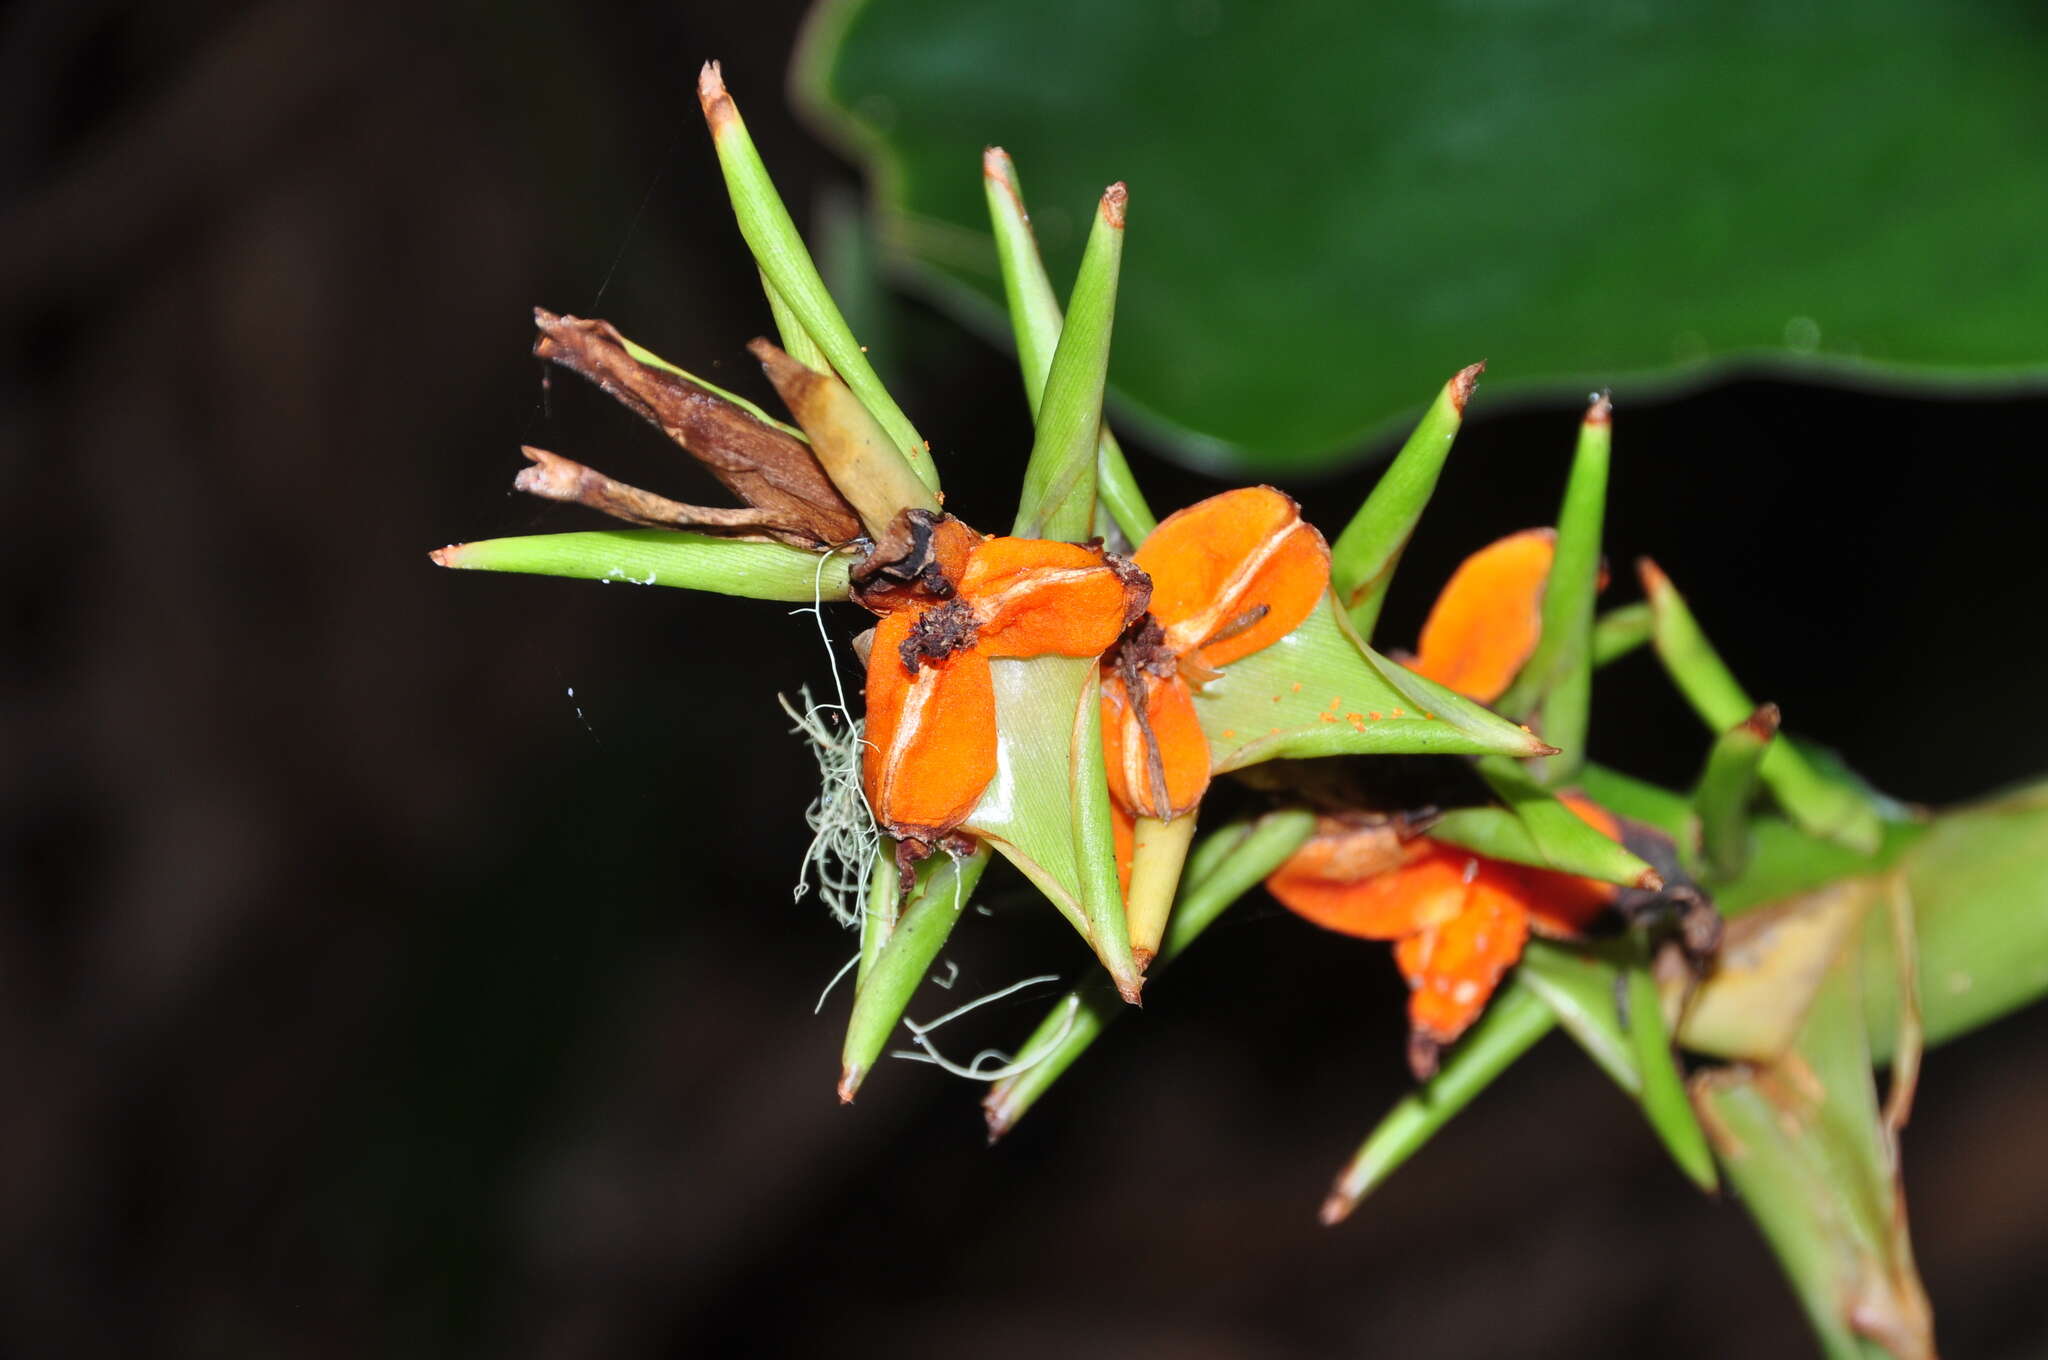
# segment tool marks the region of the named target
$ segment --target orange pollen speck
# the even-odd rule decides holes
[[[1234,729],[1225,729],[1222,734],[1225,739],[1234,739],[1238,735]]]
[[[1324,723],[1332,723],[1337,720],[1335,714],[1329,712],[1325,712],[1319,715],[1320,721]]]
[[[1369,712],[1369,719],[1375,722],[1380,721],[1382,717],[1381,713],[1377,711]]]
[[[1272,696],[1272,702],[1276,703],[1280,703],[1282,699],[1281,695],[1275,694],[1277,695]]]
[[[1398,719],[1404,717],[1404,709],[1396,708],[1391,711],[1391,716]]]
[[[1356,712],[1349,712],[1344,715],[1346,720],[1356,725],[1364,720],[1364,715]]]
[[[1299,692],[1302,688],[1301,682],[1293,682],[1290,687],[1290,692]]]

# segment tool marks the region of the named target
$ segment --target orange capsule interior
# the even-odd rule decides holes
[[[1555,553],[1555,530],[1539,527],[1510,535],[1469,556],[1457,569],[1440,594],[1423,627],[1411,670],[1484,704],[1498,699],[1533,653],[1541,635],[1541,603]]]
[[[1269,646],[1297,627],[1324,595],[1329,582],[1329,551],[1320,533],[1302,519],[1296,502],[1270,487],[1259,486],[1222,493],[1168,516],[1140,547],[1133,559],[1153,580],[1152,612],[1165,630],[1170,649],[1214,669]]]
[[[1266,881],[1269,891],[1292,911],[1325,928],[1364,938],[1396,941],[1395,961],[1410,987],[1411,1060],[1419,1078],[1433,1071],[1436,1051],[1458,1038],[1480,1015],[1506,970],[1518,961],[1530,932],[1566,938],[1581,935],[1615,898],[1613,885],[1566,874],[1497,861],[1424,837],[1403,842],[1392,827],[1329,822]],[[1566,795],[1563,800],[1584,820],[1611,839],[1620,840],[1620,822],[1584,797]]]
[[[1124,678],[1112,671],[1103,677],[1102,703],[1105,768],[1112,799],[1134,814],[1168,821],[1195,810],[1210,782],[1210,753],[1187,683],[1177,674],[1165,677],[1142,675],[1146,706],[1142,720]]]

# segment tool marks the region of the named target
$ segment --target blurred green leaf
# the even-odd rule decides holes
[[[2035,159],[2048,56],[2030,0],[1946,6],[1929,0],[1830,0],[1806,6],[1465,3],[1230,5],[1153,0],[965,6],[943,0],[839,0],[815,16],[794,80],[799,100],[873,169],[893,247],[939,295],[992,335],[1007,334],[975,168],[984,145],[1000,142],[1032,170],[1042,204],[1086,203],[1108,179],[1129,180],[1160,227],[1131,263],[1114,384],[1122,408],[1202,466],[1266,472],[1330,465],[1377,437],[1481,345],[1502,390],[1582,393],[1599,385],[1687,380],[1757,360],[1804,372],[1944,382],[2039,372],[2048,357],[2048,255],[2037,247],[2048,191]],[[1073,269],[1087,224],[1076,214],[1041,212],[1037,234],[1056,277]]]
[[[1655,872],[1649,864],[1581,819],[1551,791],[1534,781],[1521,763],[1492,756],[1477,763],[1480,774],[1524,826],[1540,862],[1557,869],[1626,886],[1641,886]]]
[[[1719,1185],[1706,1135],[1693,1109],[1662,1013],[1660,993],[1645,960],[1637,959],[1626,971],[1628,1006],[1627,1027],[1640,1084],[1639,1101],[1644,1115],[1680,1169],[1701,1189],[1712,1193]]]
[[[1698,860],[1713,883],[1736,879],[1747,865],[1751,851],[1750,810],[1759,788],[1761,761],[1776,732],[1779,716],[1775,706],[1767,705],[1726,731],[1714,743],[1692,799],[1698,826]]]
[[[608,582],[676,587],[760,599],[803,603],[847,598],[849,558],[816,554],[780,544],[736,540],[675,530],[644,529],[577,532],[483,540],[441,548],[431,555],[438,564],[453,569],[551,575]]]
[[[1853,960],[1844,957],[1821,989],[1792,1056],[1772,1068],[1728,1067],[1702,1080],[1699,1097],[1724,1168],[1788,1274],[1826,1355],[1833,1357],[1893,1356],[1900,1360],[1917,1360],[1934,1355],[1931,1312],[1912,1259],[1893,1146],[1878,1109]]]
[[[1668,674],[1704,722],[1718,734],[1743,721],[1757,708],[1707,639],[1682,596],[1658,566],[1646,558],[1637,563],[1653,616],[1653,644]],[[1771,742],[1762,755],[1761,775],[1781,807],[1805,830],[1865,853],[1877,850],[1882,834],[1879,810],[1865,789],[1848,777],[1819,765],[1792,741],[1780,738]]]
[[[2038,783],[1975,805],[1943,812],[1897,856],[1896,865],[1912,907],[1917,943],[1922,1017],[1927,1044],[1944,1042],[2048,995],[2048,783]],[[1865,914],[1863,949],[1863,992],[1872,1044],[1885,1057],[1897,1026],[1898,994],[1893,934],[1882,908]]]

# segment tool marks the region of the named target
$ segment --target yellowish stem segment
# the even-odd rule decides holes
[[[1141,970],[1157,955],[1176,893],[1197,817],[1192,812],[1168,821],[1140,817],[1135,822],[1131,882],[1126,902],[1126,916],[1133,955]]]

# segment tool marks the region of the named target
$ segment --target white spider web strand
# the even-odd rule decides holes
[[[998,1049],[984,1049],[965,1065],[947,1059],[928,1038],[930,1032],[971,1011],[1039,983],[1059,981],[1057,974],[1030,977],[961,1005],[923,1026],[905,1017],[903,1021],[918,1049],[893,1051],[891,1057],[934,1065],[951,1074],[969,1080],[988,1082],[1004,1080],[1026,1072],[1057,1050],[1071,1032],[1078,1009],[1079,996],[1069,993],[1063,1004],[1065,1013],[1060,1027],[1038,1051],[1013,1058]],[[992,1059],[999,1065],[992,1068],[982,1067],[983,1062]]]

